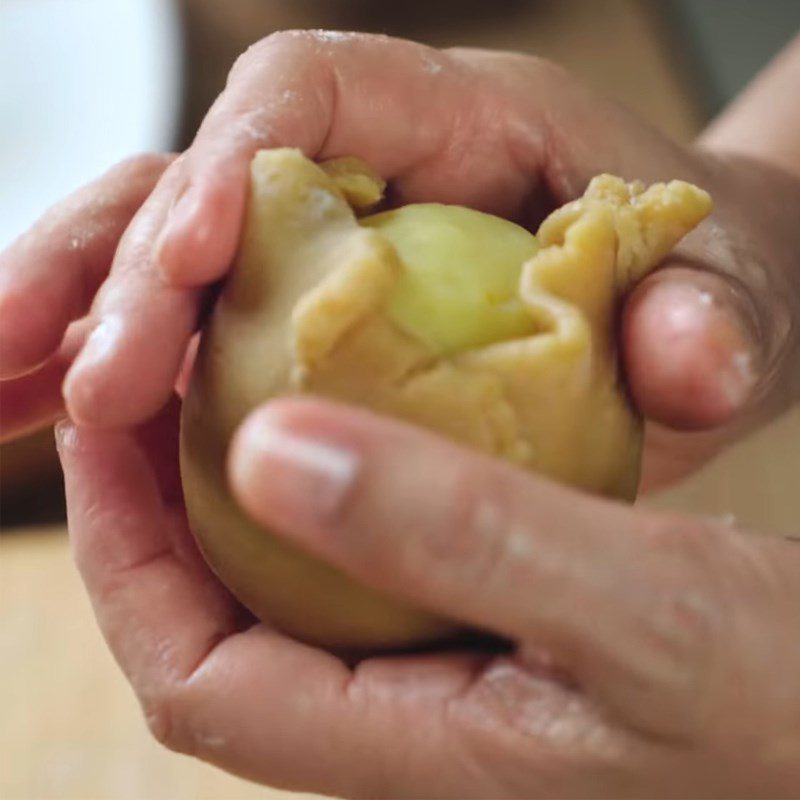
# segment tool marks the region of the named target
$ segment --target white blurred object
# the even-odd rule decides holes
[[[51,204],[128,155],[172,148],[179,119],[182,53],[179,18],[173,0],[0,0],[0,250],[27,227]]]

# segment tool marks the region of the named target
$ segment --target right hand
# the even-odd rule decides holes
[[[795,265],[798,253],[796,220],[800,189],[796,181],[753,162],[730,160],[675,145],[631,115],[595,95],[553,65],[533,57],[464,49],[442,51],[381,36],[316,32],[277,33],[251,47],[234,65],[226,88],[209,113],[189,151],[166,172],[125,233],[110,272],[92,304],[88,325],[94,331],[66,377],[65,392],[70,416],[82,425],[125,428],[153,416],[168,400],[205,301],[207,286],[222,277],[233,259],[243,216],[249,161],[263,147],[293,146],[318,159],[350,154],[367,159],[390,183],[392,202],[438,201],[462,204],[515,219],[534,229],[547,210],[579,195],[593,175],[605,171],[649,182],[681,177],[710,191],[718,206],[713,218],[685,242],[680,252],[636,290],[624,314],[623,349],[634,399],[653,422],[646,481],[654,485],[686,474],[745,429],[797,398],[800,304]],[[18,248],[4,255],[0,343],[6,376],[31,368],[56,349],[70,319],[78,314],[81,281],[62,277],[53,260],[41,263],[30,280],[30,258]],[[98,271],[88,269],[90,292],[94,292]],[[702,435],[675,431],[707,429]]]

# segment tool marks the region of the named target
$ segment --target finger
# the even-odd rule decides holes
[[[197,556],[178,510],[170,505],[170,490],[160,480],[149,455],[134,434],[94,432],[64,421],[57,428],[57,442],[65,477],[69,525],[74,556],[88,589],[100,624],[119,662],[146,701],[161,679],[193,667],[213,644],[235,628],[235,605]],[[153,460],[171,464],[174,458],[171,441],[166,451]]]
[[[631,797],[637,795],[634,787],[660,785],[668,793],[674,771],[674,755],[660,742],[655,742],[615,720],[606,707],[559,676],[537,655],[523,651],[510,658],[499,657],[486,665],[450,706],[451,716],[457,723],[461,740],[468,745],[468,751],[489,754],[495,775],[501,782],[501,788],[467,783],[462,785],[474,787],[469,794],[476,797]],[[646,776],[644,783],[637,780],[636,775]]]
[[[90,320],[84,319],[71,324],[58,351],[32,372],[11,380],[0,382],[0,442],[10,440],[51,424],[63,415],[64,409],[61,387],[65,375],[84,342],[90,326]]]
[[[517,639],[531,639],[548,648],[586,686],[648,724],[672,718],[669,704],[694,698],[720,612],[709,596],[716,563],[695,542],[721,550],[737,537],[721,525],[655,515],[586,496],[529,475],[408,426],[321,402],[284,400],[254,413],[236,436],[230,463],[234,491],[252,516],[369,585],[451,617]]]
[[[0,255],[0,377],[7,378],[29,371],[43,361],[57,349],[69,322],[86,311],[97,287],[106,275],[119,239],[129,222],[168,164],[171,156],[147,155],[130,159],[116,166],[97,180],[78,191],[48,211],[41,220]]]
[[[622,333],[627,372],[634,401],[649,419],[676,429],[694,430],[721,426],[731,421],[746,408],[756,392],[762,360],[752,311],[741,293],[737,293],[730,279],[684,265],[672,264],[647,279],[634,292],[625,307]]]
[[[173,282],[192,285],[220,278],[233,258],[243,212],[249,163],[258,148],[296,146],[312,157],[357,155],[367,160],[384,178],[391,179],[398,198],[458,203],[504,215],[516,215],[530,191],[542,148],[539,136],[523,137],[509,82],[498,79],[489,87],[485,74],[474,67],[468,55],[448,54],[421,45],[380,36],[293,32],[273,35],[250,49],[235,65],[226,88],[204,122],[185,160],[180,196],[159,239],[158,265]],[[524,81],[528,108],[531,96],[544,91],[535,75]]]
[[[81,424],[99,427],[123,427],[149,418],[166,403],[171,394],[197,320],[201,298],[200,290],[178,288],[166,285],[153,268],[152,251],[154,237],[165,218],[178,175],[176,161],[167,171],[156,189],[139,210],[120,243],[108,278],[99,292],[91,311],[94,328],[86,344],[68,374],[64,384],[64,395],[71,418]]]
[[[384,796],[388,789],[421,780],[420,770],[409,769],[411,761],[429,764],[426,786],[433,787],[441,765],[432,763],[418,737],[408,737],[409,727],[424,724],[428,746],[439,733],[435,713],[471,679],[475,657],[442,658],[431,665],[407,659],[394,667],[360,669],[357,679],[337,658],[287,639],[259,625],[241,632],[236,605],[202,563],[187,533],[183,512],[169,501],[173,493],[155,471],[156,463],[175,465],[175,418],[162,417],[137,434],[89,430],[65,423],[58,427],[58,444],[65,475],[70,534],[75,556],[105,638],[136,691],[155,736],[169,747],[195,755],[242,775],[276,785],[348,795]],[[432,751],[443,752],[436,742]]]

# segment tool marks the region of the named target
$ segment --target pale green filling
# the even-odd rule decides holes
[[[503,219],[462,207],[437,204],[416,204],[361,219],[361,224],[378,230],[394,245],[405,268],[389,303],[389,316],[399,327],[427,344],[436,355],[447,355],[505,340],[527,335],[533,331],[532,319],[517,295],[521,267],[537,250],[536,238],[523,228]]]

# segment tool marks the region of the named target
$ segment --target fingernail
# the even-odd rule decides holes
[[[719,287],[716,293],[701,288],[689,287],[682,303],[676,303],[672,321],[689,333],[696,327],[707,330],[708,344],[716,355],[715,383],[729,409],[736,412],[747,402],[757,382],[754,353],[753,335],[748,325],[744,310],[733,295]]]
[[[248,508],[255,510],[260,519],[268,513],[271,523],[285,521],[296,529],[297,524],[318,522],[336,515],[358,474],[360,459],[355,452],[287,429],[266,416],[248,421],[237,438],[238,442],[231,469],[233,482]]]
[[[88,338],[75,364],[81,367],[95,364],[105,360],[116,347],[122,332],[122,321],[117,315],[111,315],[101,319]]]
[[[197,217],[200,204],[199,192],[190,187],[180,196],[170,210],[154,246],[155,262],[158,269],[163,272],[166,266],[168,272],[169,263],[165,263],[165,248],[171,238],[183,228],[193,225]]]
[[[113,315],[103,319],[93,330],[66,376],[62,388],[62,392],[70,417],[80,422],[89,424],[98,405],[97,385],[90,375],[82,374],[85,369],[90,371],[107,359],[115,350],[121,336],[123,326],[120,318]]]
[[[748,400],[755,386],[757,380],[753,365],[751,353],[741,350],[732,353],[728,362],[720,371],[719,384],[726,400],[733,409],[740,409]]]
[[[77,440],[77,428],[71,420],[67,419],[62,419],[55,424],[54,428],[54,432],[56,447],[59,454],[65,449],[73,447]]]
[[[712,316],[708,317],[709,330],[720,358],[717,370],[717,382],[723,398],[731,410],[738,411],[747,403],[758,381],[758,371],[756,367],[756,341],[754,332],[747,313],[740,300],[732,295],[714,296],[707,292],[700,292],[701,303]]]

